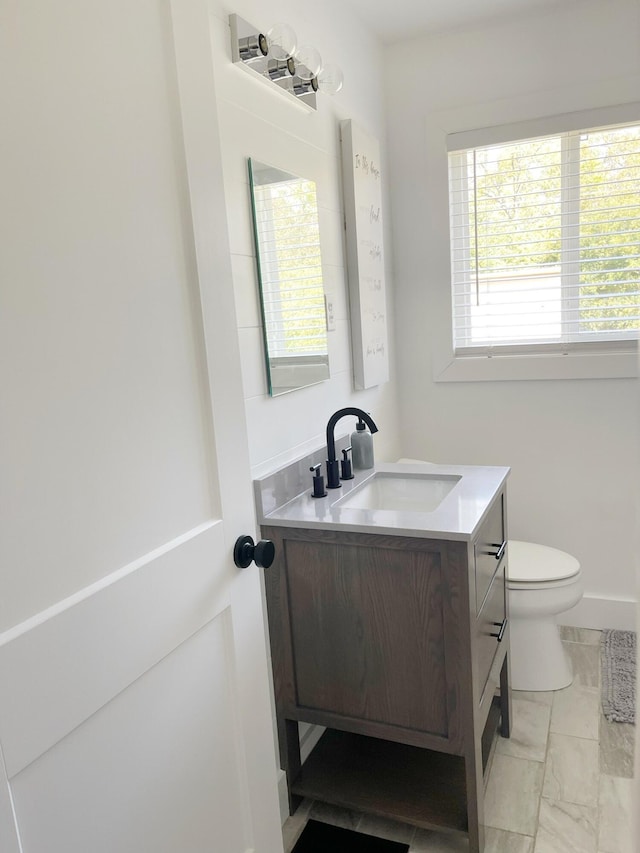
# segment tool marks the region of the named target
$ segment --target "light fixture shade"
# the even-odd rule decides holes
[[[322,67],[322,59],[320,54],[315,47],[308,45],[303,45],[298,48],[295,55],[296,65],[296,73],[298,77],[303,80],[310,80],[318,75]]]
[[[297,37],[295,31],[288,25],[284,23],[275,23],[268,31],[266,35],[268,43],[270,57],[279,60],[286,60],[295,53],[297,44]]]
[[[344,82],[344,76],[341,69],[338,65],[331,63],[327,63],[322,69],[318,77],[318,89],[323,93],[331,95],[335,94],[341,90]]]

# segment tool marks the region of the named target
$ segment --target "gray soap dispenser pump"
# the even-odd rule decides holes
[[[353,468],[357,470],[362,470],[374,468],[373,438],[365,422],[359,417],[356,429],[351,435],[350,439],[352,447],[352,454]]]

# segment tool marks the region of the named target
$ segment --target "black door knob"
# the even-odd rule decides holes
[[[234,548],[234,562],[238,568],[247,568],[253,560],[258,567],[265,568],[270,567],[275,557],[275,548],[273,544],[270,540],[260,540],[256,545],[251,536],[244,535],[237,539]]]

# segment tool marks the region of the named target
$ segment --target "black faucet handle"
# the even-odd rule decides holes
[[[325,492],[324,479],[320,472],[321,466],[321,462],[315,465],[310,467],[310,471],[314,474],[312,482],[313,482],[313,487],[312,498],[318,498],[325,497],[327,493]]]
[[[354,475],[352,469],[352,465],[350,457],[349,459],[349,454],[352,450],[351,446],[347,447],[342,450],[343,458],[341,461],[341,479],[346,480],[353,479]]]

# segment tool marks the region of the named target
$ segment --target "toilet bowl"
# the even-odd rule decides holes
[[[507,583],[510,625],[511,685],[514,690],[537,691],[548,691],[561,689],[571,684],[573,677],[572,666],[560,638],[557,617],[578,603],[584,594],[580,564],[576,558],[565,552],[544,545],[516,540],[509,540],[508,549]]]

